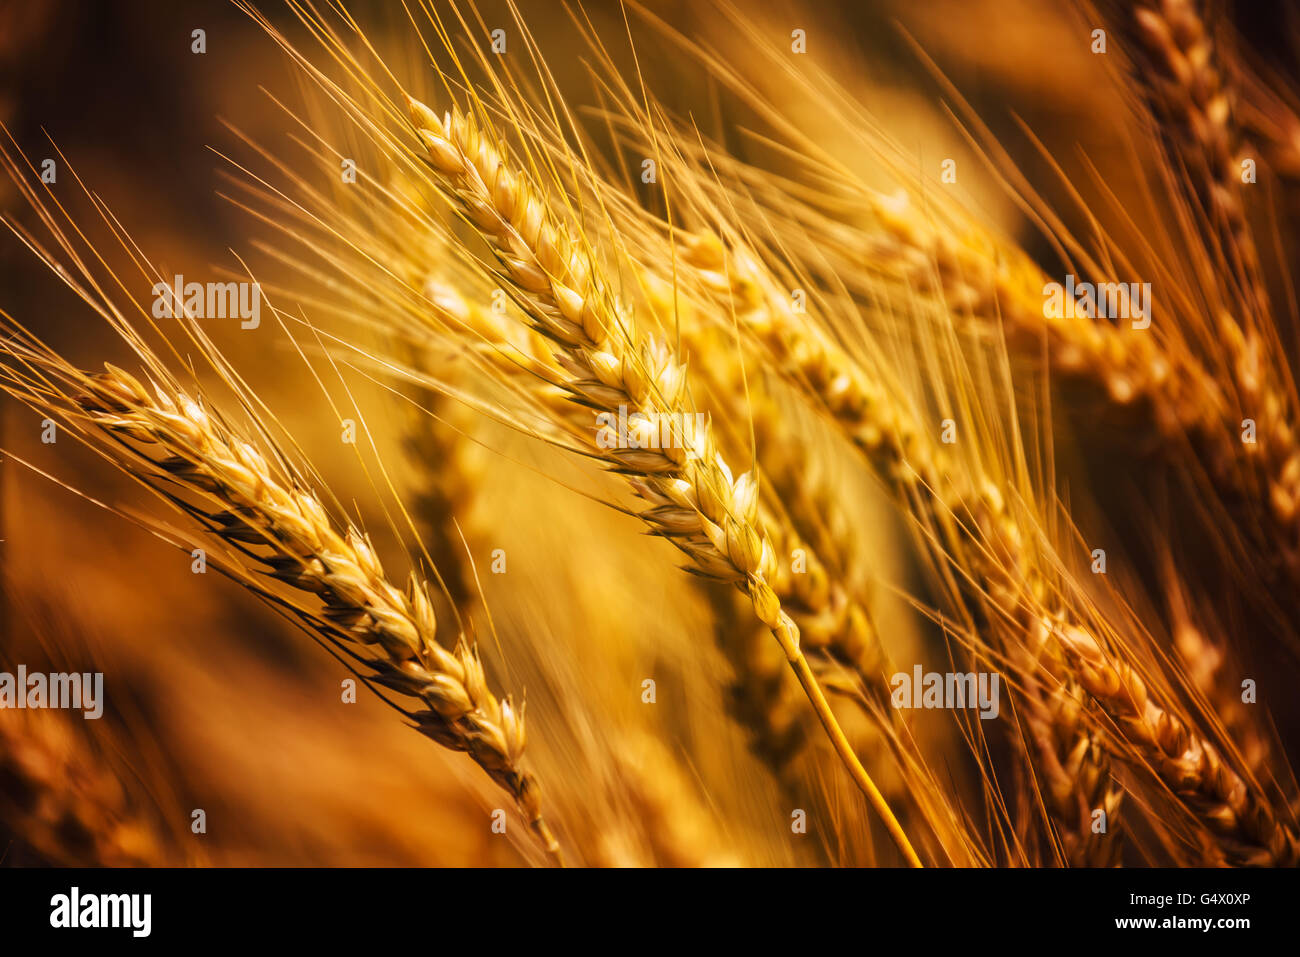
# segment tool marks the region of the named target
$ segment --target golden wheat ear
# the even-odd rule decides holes
[[[416,705],[405,713],[418,730],[445,748],[466,752],[513,799],[554,860],[563,863],[559,845],[542,814],[540,785],[520,764],[525,744],[523,708],[492,695],[476,650],[460,636],[452,652],[440,645],[428,585],[413,574],[404,588],[389,580],[368,538],[354,526],[338,527],[319,497],[285,464],[290,459],[274,448],[276,466],[211,407],[166,379],[157,357],[150,356],[155,376],[149,385],[110,363],[101,374],[83,374],[43,346],[10,338],[3,345],[14,363],[4,368],[3,388],[21,401],[59,415],[113,464],[142,481],[230,546],[231,576],[280,609],[287,603],[264,586],[265,576],[284,583],[313,601],[286,606],[318,638],[335,646],[367,673],[362,678],[404,696]]]
[[[735,477],[715,447],[708,424],[696,429],[697,412],[686,395],[686,372],[662,343],[636,334],[632,315],[618,303],[593,256],[554,216],[523,171],[513,168],[482,125],[455,109],[441,119],[425,105],[408,97],[409,114],[440,187],[494,250],[504,279],[513,288],[531,323],[560,348],[568,377],[562,384],[576,401],[614,416],[622,409],[644,413],[650,421],[671,423],[673,437],[666,448],[609,449],[604,456],[609,466],[628,475],[639,494],[651,504],[641,517],[657,533],[688,555],[696,572],[733,584],[749,596],[757,618],[771,630],[808,696],[845,767],[880,816],[906,860],[917,867],[921,863],[900,825],[843,733],[799,645],[799,630],[772,586],[776,560],[770,541],[757,524],[758,490],[754,475]]]

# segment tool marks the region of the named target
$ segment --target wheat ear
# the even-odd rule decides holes
[[[566,385],[576,400],[616,415],[620,405],[676,424],[672,449],[606,449],[608,463],[632,476],[633,484],[652,506],[641,515],[648,525],[685,553],[701,574],[733,583],[749,596],[757,618],[773,632],[844,764],[881,818],[909,864],[920,867],[920,861],[885,800],[853,752],[799,646],[799,632],[770,583],[776,561],[771,544],[757,527],[758,487],[751,474],[735,479],[714,446],[707,426],[702,435],[688,435],[684,423],[695,421],[695,411],[685,397],[686,375],[664,345],[649,337],[639,338],[588,254],[553,218],[524,173],[511,169],[484,129],[457,109],[440,118],[418,101],[408,100],[409,114],[443,190],[493,248],[505,277],[516,292],[533,324],[561,348],[570,377]]]
[[[1300,104],[1292,87],[1285,77],[1264,69],[1239,54],[1230,61],[1230,70],[1236,87],[1241,95],[1238,107],[1242,128],[1250,132],[1252,142],[1264,153],[1271,168],[1292,186],[1300,177]]]
[[[1247,219],[1236,163],[1238,139],[1230,92],[1219,65],[1216,45],[1197,0],[1151,0],[1135,5],[1130,13],[1140,44],[1136,74],[1147,93],[1147,100],[1160,123],[1159,130],[1171,161],[1186,169],[1187,184],[1203,215],[1202,221],[1213,226],[1215,238],[1208,245],[1219,250],[1239,285],[1239,291],[1258,318],[1268,315],[1268,298],[1261,276],[1259,260]]]
[[[1219,431],[1210,474],[1229,491],[1264,499],[1262,510],[1272,513],[1268,529],[1293,581],[1300,580],[1300,439],[1293,428],[1296,394],[1281,344],[1261,331],[1272,314],[1237,171],[1238,135],[1232,90],[1225,81],[1215,41],[1197,0],[1151,0],[1132,9],[1132,26],[1139,40],[1138,72],[1171,164],[1185,171],[1185,187],[1201,213],[1196,221],[1211,228],[1202,238],[1209,263],[1226,262],[1228,269],[1214,271],[1239,318],[1225,311],[1217,319],[1219,340],[1226,351],[1227,380],[1245,414],[1258,421],[1261,434],[1253,447],[1233,446],[1239,423],[1232,416]],[[1232,467],[1242,457],[1263,480],[1258,491]]]
[[[1048,693],[1033,676],[1040,665],[1016,650],[1016,641],[1033,632],[1037,602],[1044,597],[1045,585],[1029,563],[1022,533],[993,482],[985,476],[963,478],[919,429],[909,413],[814,324],[800,317],[767,280],[761,262],[741,250],[731,255],[716,236],[704,233],[687,241],[683,257],[721,290],[731,290],[737,320],[774,357],[779,374],[826,411],[905,507],[917,508],[931,518],[953,556],[959,556],[979,586],[976,599],[991,606],[993,625],[1009,623],[1016,637],[1010,642],[1013,661],[1026,672],[1025,692],[1034,702],[1025,714],[1034,745],[1044,749],[1044,765],[1051,774],[1045,794],[1049,811],[1063,833],[1073,835],[1063,840],[1073,864],[1111,863],[1117,856],[1115,827],[1098,840],[1076,798],[1082,794],[1089,809],[1103,807],[1109,814],[1119,807],[1120,794],[1111,779],[1108,763],[1088,728],[1068,705],[1076,693],[1067,681],[1057,692]],[[987,548],[975,535],[989,536]]]
[[[561,385],[564,371],[555,362],[549,342],[529,328],[528,341],[515,343],[520,328],[514,319],[479,308],[452,285],[432,277],[423,282],[423,294],[428,306],[424,317],[435,335],[451,333],[465,340],[490,373],[518,390],[518,398],[548,411],[551,421],[565,434],[586,442],[591,436],[591,415],[573,403]],[[713,588],[705,589],[718,617],[727,621],[716,630],[718,644],[735,671],[734,698],[736,715],[753,735],[755,749],[781,774],[803,742],[802,690],[787,668],[782,654],[772,645],[764,627],[761,634],[750,634],[747,627],[735,627],[736,609]],[[780,575],[774,586],[784,605],[789,591],[788,577]],[[826,676],[820,657],[809,660],[820,683]],[[799,606],[790,610],[800,628],[801,643],[807,644]],[[747,625],[753,620],[747,599],[743,613]],[[440,405],[461,404],[439,397]],[[423,429],[417,441],[423,442]]]
[[[153,828],[131,808],[118,780],[101,765],[73,726],[54,711],[39,715],[16,711],[0,720],[0,836],[32,847],[48,863],[57,866],[139,867],[165,865],[167,857]]]
[[[972,548],[971,558],[994,605],[1014,622],[1024,638],[1032,638],[1035,625],[1028,617],[1044,597],[1042,580],[1024,559],[1023,536],[992,483],[985,478],[960,484],[916,428],[898,413],[882,415],[883,391],[863,376],[849,357],[814,327],[789,314],[783,297],[764,296],[752,327],[775,354],[790,378],[812,392],[882,473],[908,486],[921,482],[945,512],[957,516],[969,516],[970,524],[991,537],[991,549]],[[1107,664],[1108,671],[1099,670],[1100,644],[1077,625],[1056,621],[1049,627],[1058,641],[1032,645],[1056,660],[1065,651],[1079,683],[1117,722],[1177,797],[1186,800],[1199,821],[1225,843],[1228,856],[1250,862],[1295,860],[1295,832],[1277,820],[1270,807],[1180,719],[1150,702],[1140,678],[1126,663]],[[1092,742],[1078,736],[1065,753],[1097,751]],[[1068,676],[1064,685],[1066,699],[1073,697]]]
[[[1220,839],[1219,847],[1233,864],[1294,866],[1300,859],[1300,839],[1293,825],[1280,821],[1268,804],[1222,760],[1214,746],[1150,696],[1145,683],[1133,668],[1107,654],[1095,638],[1080,629],[1054,625],[1054,635],[1076,663],[1077,678],[1137,746],[1159,779],[1194,811]]]
[[[133,445],[159,472],[146,471],[142,477],[159,488],[173,481],[214,498],[221,506],[214,514],[192,507],[191,511],[208,519],[212,532],[231,543],[265,547],[258,559],[273,577],[320,598],[322,631],[368,669],[377,683],[419,702],[422,708],[408,714],[420,731],[444,747],[468,753],[512,798],[557,862],[560,848],[541,814],[540,789],[534,777],[519,766],[525,742],[523,711],[491,694],[477,652],[462,640],[451,653],[439,645],[427,585],[413,576],[404,591],[388,580],[367,538],[353,527],[339,533],[319,500],[296,480],[281,481],[261,453],[179,389],[154,382],[154,393],[129,374],[109,365],[105,373],[86,377],[78,402],[90,424]]]

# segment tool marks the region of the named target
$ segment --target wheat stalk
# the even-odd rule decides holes
[[[694,420],[695,411],[685,397],[686,375],[661,342],[635,336],[631,316],[621,309],[589,254],[555,221],[524,173],[510,168],[484,128],[457,109],[440,118],[420,102],[408,99],[410,116],[444,191],[492,246],[505,277],[517,293],[532,323],[563,350],[571,395],[589,405],[616,414],[620,405],[674,423],[675,440],[668,449],[613,449],[607,456],[610,464],[633,475],[633,484],[652,507],[641,515],[650,526],[684,552],[703,575],[733,583],[749,596],[756,615],[774,634],[850,774],[881,817],[904,857],[916,867],[921,864],[886,802],[854,754],[799,647],[799,632],[770,583],[776,559],[770,543],[757,527],[758,487],[752,474],[735,478],[713,445],[706,426],[703,436],[688,436],[683,424]]]
[[[884,736],[859,723],[852,742],[860,755],[882,743],[907,741],[907,734],[889,728],[879,709],[890,693],[883,679],[884,659],[868,608],[849,594],[798,532],[782,506],[784,493],[800,489],[794,470],[781,488],[762,475],[759,517],[777,555],[791,556],[801,548],[806,568],[797,574],[789,561],[777,561],[772,587],[799,629],[800,641],[818,683],[832,694],[832,706],[862,712]],[[590,441],[591,412],[569,400],[562,387],[563,375],[544,339],[534,333],[518,344],[519,323],[506,314],[479,307],[450,284],[433,278],[423,284],[429,332],[468,341],[475,357],[483,359],[491,375],[517,388],[517,399],[548,410],[551,421],[579,442]],[[807,742],[802,691],[770,637],[749,626],[753,613],[738,610],[712,587],[706,591],[719,619],[715,639],[734,670],[733,711],[752,733],[755,749],[771,766],[788,792],[797,790],[793,763]],[[746,405],[743,386],[726,376],[738,367],[701,338],[712,328],[692,321],[682,326],[682,348],[699,355],[716,355],[716,360],[701,366],[710,394],[718,397],[732,423],[751,415],[759,432],[771,431],[777,410],[769,398],[756,392]],[[662,317],[668,292],[659,278],[647,272],[642,277],[650,309]],[[875,779],[890,802],[908,796],[897,775]],[[871,704],[865,706],[858,698],[864,691]],[[425,340],[425,349],[441,349]],[[898,712],[887,713],[899,725]],[[809,514],[809,524],[820,524]]]

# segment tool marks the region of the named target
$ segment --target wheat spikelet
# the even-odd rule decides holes
[[[1222,637],[1214,642],[1192,613],[1190,602],[1180,583],[1172,575],[1169,586],[1174,648],[1181,663],[1187,684],[1208,706],[1219,727],[1225,746],[1229,748],[1251,784],[1276,791],[1285,801],[1286,786],[1274,781],[1270,766],[1272,754],[1271,737],[1253,708],[1247,707],[1243,700],[1239,672],[1237,681],[1231,678],[1233,661],[1230,649],[1223,644]]]
[[[706,425],[701,436],[688,437],[683,426],[696,415],[685,398],[686,372],[654,338],[638,339],[625,312],[602,281],[590,256],[555,222],[525,176],[510,169],[483,129],[456,109],[440,119],[424,105],[408,99],[411,119],[449,196],[493,247],[503,272],[522,299],[530,319],[564,350],[571,394],[595,408],[616,413],[620,405],[647,414],[657,423],[666,415],[678,439],[667,449],[614,449],[608,454],[611,464],[636,476],[634,486],[653,506],[641,516],[653,528],[689,556],[698,572],[736,585],[750,597],[756,616],[771,630],[798,676],[850,773],[886,823],[893,839],[910,863],[920,863],[885,802],[846,742],[799,647],[798,629],[770,584],[776,560],[770,544],[756,526],[759,489],[752,475],[735,478],[714,447]]]
[[[1045,686],[1038,674],[1037,664],[1019,647],[1011,653],[1020,660],[1017,670],[1024,685],[1025,722],[1036,748],[1033,770],[1040,783],[1041,796],[1057,826],[1063,858],[1071,866],[1111,867],[1119,865],[1122,843],[1117,832],[1123,794],[1110,777],[1109,765],[1099,736],[1089,725],[1080,688],[1074,682],[1063,682],[1053,687]],[[1107,827],[1104,838],[1093,832],[1094,812],[1102,810]]]
[[[1228,737],[1240,751],[1243,768],[1257,780],[1265,780],[1265,769],[1271,748],[1268,741],[1244,706],[1239,695],[1230,693],[1224,682],[1223,668],[1226,658],[1225,650],[1211,643],[1202,630],[1189,621],[1178,622],[1174,637],[1175,646],[1191,685],[1211,704],[1215,716],[1222,722]]]

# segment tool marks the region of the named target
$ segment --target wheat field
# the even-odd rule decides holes
[[[58,1],[0,9],[0,138],[3,631],[0,635],[0,861],[15,866],[1293,867],[1300,858],[1295,681],[1300,671],[1300,441],[1294,261],[1300,116],[1293,15],[1198,0],[808,3],[690,2],[195,2],[162,12],[132,3],[94,12]],[[57,702],[56,674],[102,678],[102,716]]]

